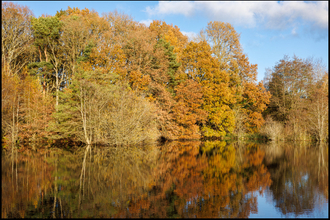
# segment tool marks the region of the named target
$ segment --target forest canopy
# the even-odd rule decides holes
[[[2,2],[2,139],[13,143],[19,141],[42,141],[70,140],[90,144],[96,143],[114,145],[124,145],[145,143],[159,139],[199,139],[203,137],[223,137],[227,135],[241,136],[246,133],[258,133],[264,128],[265,118],[269,117],[285,126],[290,126],[297,135],[302,127],[305,133],[320,140],[326,139],[328,135],[328,77],[327,72],[310,61],[294,57],[293,59],[285,58],[274,67],[264,87],[263,82],[257,82],[257,64],[251,64],[240,43],[240,36],[231,24],[218,21],[209,22],[207,26],[196,39],[190,40],[177,27],[155,19],[148,27],[136,21],[131,17],[116,11],[106,13],[101,16],[94,10],[74,8],[59,11],[53,16],[45,15],[35,18],[30,8],[9,2]],[[301,111],[307,117],[302,119]],[[314,126],[306,126],[309,122]]]

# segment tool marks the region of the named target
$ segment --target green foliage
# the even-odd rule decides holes
[[[58,40],[60,36],[61,26],[64,24],[56,17],[40,17],[38,18],[33,18],[32,17],[31,22],[33,33],[35,40],[34,42],[35,46],[43,46],[47,45],[47,44],[50,39],[53,40]]]
[[[110,82],[106,83],[106,77],[102,76],[97,72],[88,72],[80,70],[75,73],[73,80],[69,87],[62,92],[60,92],[60,100],[58,108],[58,111],[54,113],[54,118],[57,120],[49,127],[55,131],[59,134],[53,136],[54,139],[65,138],[74,138],[80,141],[86,142],[83,133],[83,121],[82,114],[88,114],[84,117],[93,117],[93,112],[86,110],[85,104],[91,105],[95,98],[99,95],[98,92],[99,91],[105,92],[101,94],[111,94],[112,92]],[[90,125],[92,130],[94,130],[93,125]],[[99,79],[99,82],[95,81]]]
[[[117,85],[111,82],[115,80],[116,76],[112,74],[102,74],[97,71],[84,71],[80,69],[76,73],[72,82],[68,88],[61,92],[60,97],[61,97],[58,110],[54,115],[55,121],[49,128],[57,133],[52,137],[56,139],[63,138],[69,138],[81,141],[88,144],[95,143],[120,145],[125,144],[138,144],[150,139],[152,140],[157,138],[157,131],[154,119],[152,106],[147,101],[130,91],[128,85],[122,84]]]
[[[27,65],[27,66],[30,71],[31,75],[37,75],[37,74],[42,72],[43,73],[50,74],[54,67],[50,62],[43,61],[41,62],[32,62]]]
[[[50,115],[53,111],[53,120],[49,120],[47,131],[53,131],[52,139],[65,139],[69,141],[81,141],[85,143],[101,143],[121,145],[139,143],[156,139],[160,134],[166,139],[198,139],[202,137],[222,137],[240,131],[256,132],[264,121],[261,114],[265,109],[270,95],[264,90],[262,83],[256,84],[257,66],[249,63],[247,56],[243,52],[239,40],[239,35],[230,24],[221,22],[209,22],[202,40],[189,41],[177,26],[169,25],[161,21],[153,21],[148,28],[129,17],[115,12],[100,16],[93,10],[67,7],[69,9],[57,11],[55,16],[30,17],[27,27],[32,34],[25,41],[29,48],[35,48],[29,53],[24,53],[24,57],[17,56],[17,63],[26,63],[19,73],[25,75],[39,76],[41,80],[34,82],[41,83],[42,94],[39,98],[55,97],[55,99],[39,108]],[[25,120],[28,108],[16,108],[20,111],[17,120],[27,132],[33,125]],[[30,107],[31,99],[35,100],[36,94],[31,94],[29,89],[28,101],[22,101],[18,93],[11,99]],[[14,108],[12,104],[7,106],[6,127],[12,124],[10,114]],[[9,59],[5,69],[8,73],[18,71],[11,70],[15,63]],[[48,121],[45,117],[34,115],[34,121]],[[41,135],[34,126],[29,136]],[[6,13],[13,23],[10,11],[17,11],[14,6],[6,5],[14,8]],[[14,33],[16,25],[5,27]],[[5,42],[11,42],[8,38]]]
[[[77,60],[78,66],[80,62],[86,62],[90,60],[90,57],[92,50],[96,45],[94,42],[89,42],[86,46],[84,50],[83,49],[83,53],[79,58],[78,56]]]
[[[164,38],[160,38],[157,42],[156,47],[161,47],[163,48],[165,52],[164,55],[167,57],[168,61],[168,66],[167,73],[169,76],[169,81],[168,85],[167,85],[170,92],[174,95],[175,95],[175,93],[174,89],[177,85],[178,83],[176,79],[176,74],[178,70],[178,69],[181,65],[181,63],[178,63],[177,60],[177,55],[173,52],[174,48],[174,46],[171,46],[170,42],[167,42]]]
[[[64,10],[60,9],[62,10],[56,12],[55,17],[60,18],[63,16],[69,15],[67,14],[69,13],[65,10]]]

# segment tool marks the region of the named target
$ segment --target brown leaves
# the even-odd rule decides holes
[[[205,36],[203,41],[196,42],[188,40],[187,36],[183,35],[177,26],[169,25],[162,21],[153,21],[148,27],[135,21],[129,16],[113,11],[101,16],[93,10],[68,7],[68,10],[58,12],[55,17],[48,16],[42,21],[49,21],[47,28],[39,25],[36,18],[33,23],[40,28],[40,36],[34,39],[38,47],[33,52],[37,62],[32,63],[29,67],[33,69],[35,73],[43,75],[43,93],[56,91],[56,107],[58,105],[60,93],[71,84],[75,74],[80,69],[89,74],[93,72],[99,74],[94,80],[98,84],[106,85],[127,84],[132,91],[142,95],[148,101],[154,103],[157,107],[155,112],[160,131],[163,137],[170,139],[191,139],[200,138],[202,134],[207,137],[219,137],[233,132],[235,125],[235,112],[240,112],[246,119],[243,124],[250,130],[260,127],[263,122],[261,114],[265,109],[269,97],[261,85],[256,83],[257,66],[250,64],[240,45],[239,35],[230,24],[221,22],[210,22],[204,32]],[[28,32],[30,23],[27,17],[30,13],[28,9],[5,2],[3,11],[4,31],[8,22],[13,20],[9,12],[18,13],[19,17],[24,24],[24,31]],[[19,70],[13,64],[20,64],[10,57],[10,48],[4,52],[5,61],[2,68],[9,72]],[[14,37],[3,37],[3,44],[10,47],[10,41]],[[46,36],[48,29],[52,30],[55,37],[51,38]],[[47,67],[49,71],[41,70],[40,66]],[[45,58],[48,63],[40,62]],[[19,54],[19,61],[24,61]],[[26,45],[29,40],[23,39]],[[58,27],[53,27],[56,22]]]
[[[260,82],[257,84],[253,82],[246,82],[244,84],[243,103],[246,103],[242,106],[244,110],[244,111],[247,115],[247,119],[245,120],[246,126],[249,132],[257,132],[260,127],[264,124],[264,120],[261,113],[267,108],[266,104],[269,104],[271,95],[270,96],[270,92],[265,89],[262,82]]]
[[[295,139],[305,140],[310,138],[309,135],[313,136],[314,138],[323,140],[326,138],[327,126],[323,126],[327,124],[328,112],[328,107],[327,90],[321,89],[322,88],[327,88],[327,78],[320,79],[319,78],[328,74],[324,66],[322,69],[322,63],[315,62],[311,59],[302,59],[295,56],[291,58],[285,55],[273,68],[270,72],[266,85],[268,90],[272,96],[268,107],[267,114],[271,116],[275,120],[280,122],[285,126],[286,134],[286,138],[291,139]],[[324,100],[320,102],[317,101],[318,97]]]
[[[176,89],[176,93],[175,100],[177,101],[173,109],[175,115],[176,121],[179,125],[179,130],[180,128],[178,139],[199,139],[201,135],[198,124],[205,122],[207,114],[202,108],[203,102],[203,95],[201,86],[195,81],[189,79],[179,85]]]

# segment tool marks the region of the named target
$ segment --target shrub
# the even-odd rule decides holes
[[[273,120],[271,117],[267,117],[264,125],[262,130],[262,134],[266,135],[269,139],[273,141],[278,140],[282,138],[283,129],[283,125],[280,122],[274,121]]]

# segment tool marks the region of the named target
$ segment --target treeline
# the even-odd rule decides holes
[[[305,59],[301,59],[295,56],[291,58],[285,55],[272,69],[268,69],[268,73],[265,79],[265,87],[272,95],[268,107],[263,113],[266,118],[266,123],[263,132],[267,134],[273,140],[279,139],[283,140],[287,139],[292,140],[316,140],[321,141],[328,140],[328,108],[329,104],[328,89],[328,71],[321,60]]]
[[[124,14],[110,12],[99,16],[97,12],[87,9],[70,8],[56,12],[55,16],[44,15],[36,19],[28,8],[5,1],[2,5],[2,137],[14,143],[18,140],[34,141],[45,140],[64,140],[82,141],[87,144],[95,143],[117,145],[136,144],[160,139],[198,139],[202,137],[220,137],[230,134],[241,137],[244,133],[257,133],[264,123],[263,113],[268,104],[272,105],[271,98],[272,89],[266,90],[262,82],[256,82],[257,64],[250,64],[239,42],[239,35],[230,24],[216,21],[208,24],[193,41],[182,34],[177,26],[169,25],[162,21],[154,21],[147,27]]]

